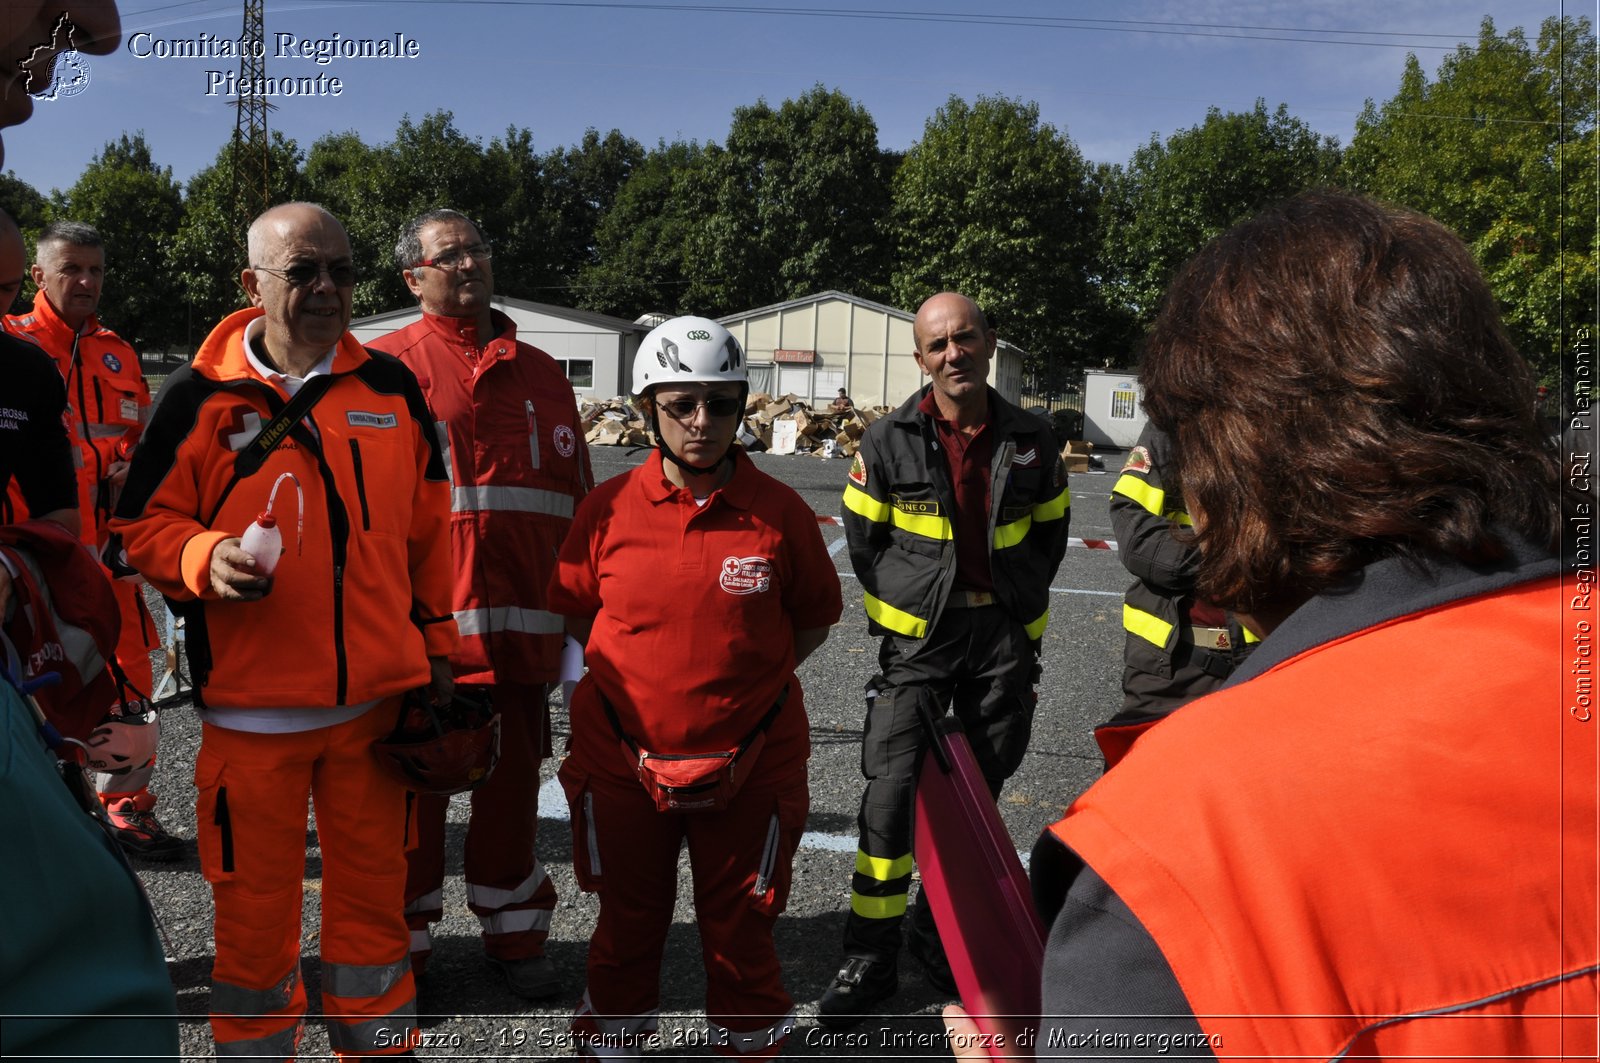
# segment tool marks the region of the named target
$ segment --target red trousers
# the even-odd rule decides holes
[[[291,1058],[308,1004],[299,965],[308,796],[314,804],[322,860],[321,947],[324,1010],[331,1044],[338,1057],[395,1054],[409,1048],[416,1030],[414,989],[403,917],[405,790],[379,770],[370,745],[392,729],[399,702],[389,698],[354,720],[317,730],[285,734],[243,733],[205,724],[196,768],[198,835],[202,872],[211,885],[215,909],[215,955],[210,1017],[218,1054]]]
[[[501,758],[489,781],[470,794],[471,810],[465,844],[464,872],[469,908],[480,918],[486,954],[509,961],[542,955],[557,897],[555,888],[535,854],[540,764],[550,748],[546,687],[502,683],[490,688],[492,703],[501,716]],[[418,794],[415,799],[415,847],[408,851],[405,908],[414,966],[420,971],[432,949],[427,924],[442,918],[447,798]]]
[[[773,935],[775,921],[786,905],[793,862],[809,808],[805,771],[777,780],[760,778],[760,767],[723,812],[660,813],[637,780],[587,773],[569,757],[559,771],[572,809],[574,871],[582,889],[599,894],[600,912],[588,953],[586,994],[573,1028],[582,1038],[632,1036],[653,1030],[659,1006],[661,961],[677,895],[679,849],[688,841],[696,916],[707,977],[706,1008],[712,1041],[719,1054],[757,1060],[774,1056],[793,1025],[792,999],[784,988]]]

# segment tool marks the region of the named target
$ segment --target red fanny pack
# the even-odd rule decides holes
[[[618,738],[621,750],[659,812],[723,811],[748,778],[764,745],[767,731],[785,702],[788,690],[786,686],[772,706],[753,730],[733,749],[697,754],[659,754],[645,750],[623,730],[613,707],[602,694],[600,700]]]

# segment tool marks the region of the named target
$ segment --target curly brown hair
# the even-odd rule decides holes
[[[1487,563],[1504,557],[1508,533],[1555,549],[1560,526],[1560,461],[1534,416],[1534,376],[1504,331],[1494,298],[1462,240],[1428,217],[1334,191],[1305,193],[1229,230],[1202,249],[1173,280],[1145,346],[1140,372],[1148,417],[1177,441],[1177,481],[1195,521],[1204,558],[1198,591],[1214,602],[1243,611],[1287,607],[1340,583],[1374,560],[1391,556]]]

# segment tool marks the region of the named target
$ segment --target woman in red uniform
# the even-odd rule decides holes
[[[654,429],[659,448],[641,467],[598,486],[580,505],[551,583],[550,608],[567,616],[569,630],[585,647],[589,670],[570,701],[571,740],[560,774],[573,812],[574,868],[582,889],[600,894],[600,913],[588,955],[588,986],[572,1025],[587,1056],[636,1059],[657,1022],[661,958],[676,898],[679,845],[687,839],[707,980],[708,1038],[721,1054],[757,1060],[774,1056],[795,1023],[792,1001],[783,986],[772,931],[789,891],[791,866],[807,813],[808,724],[795,668],[823,642],[842,611],[840,586],[811,510],[793,490],[756,469],[733,441],[748,391],[743,350],[726,330],[708,318],[680,317],[661,324],[644,339],[634,362],[633,391]],[[700,788],[674,795],[663,788],[674,780]],[[737,758],[684,759],[743,749]]]

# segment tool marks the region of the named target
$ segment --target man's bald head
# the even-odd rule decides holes
[[[314,225],[319,217],[336,228],[342,234],[346,233],[342,224],[331,212],[319,204],[297,201],[274,206],[265,211],[252,222],[247,233],[247,253],[250,265],[278,265],[266,259],[286,235],[304,227],[309,223]]]
[[[960,292],[946,291],[934,295],[923,302],[917,311],[913,324],[913,337],[917,351],[923,349],[923,338],[927,324],[937,319],[942,319],[951,315],[971,322],[981,331],[988,331],[987,317],[975,301]]]
[[[264,311],[263,338],[267,354],[279,370],[301,377],[338,343],[350,321],[354,280],[352,253],[348,235],[338,219],[316,203],[294,202],[271,208],[253,222],[246,237],[250,263],[240,278],[252,305]]]

